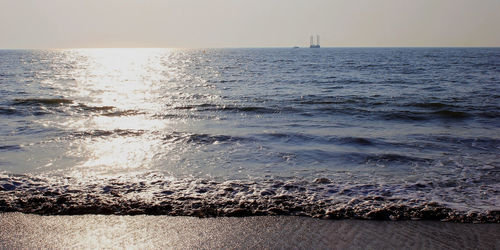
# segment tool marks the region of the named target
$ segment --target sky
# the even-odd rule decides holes
[[[235,47],[274,47],[309,46],[309,36],[320,34],[322,47],[398,47],[431,46],[436,47],[459,46],[489,46],[500,47],[500,0],[0,0],[0,48],[99,48],[122,47],[190,48]]]

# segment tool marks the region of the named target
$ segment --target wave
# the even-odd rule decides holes
[[[479,117],[480,115],[481,117],[491,119],[500,118],[500,112],[495,110],[494,111],[482,112],[479,113]]]
[[[172,132],[165,134],[155,131],[138,130],[118,129],[113,130],[100,130],[80,131],[71,133],[71,137],[102,137],[123,136],[121,137],[130,136],[141,136],[147,134],[153,134],[157,137],[159,137],[166,143],[184,143],[207,144],[227,143],[236,142],[247,141],[251,141],[254,139],[249,138],[226,135],[218,135],[202,134],[182,132]]]
[[[8,108],[0,107],[0,115],[14,115],[18,114],[18,111],[15,109],[10,107]]]
[[[49,109],[44,106],[31,106],[31,107],[27,109],[23,108],[15,108],[11,106],[11,107],[4,108],[0,107],[0,115],[13,116],[41,116],[55,113],[58,110],[53,110]]]
[[[362,104],[373,105],[374,99],[368,97],[354,96],[345,96],[329,97],[313,95],[309,95],[307,96],[303,96],[300,98],[291,100],[292,103],[296,103],[306,105],[318,105],[339,104]]]
[[[9,107],[0,107],[0,115],[26,116],[31,116],[29,115],[37,116],[41,116],[51,114],[58,112],[62,112],[61,107],[69,106],[75,102],[69,99],[61,98],[27,98],[25,99],[15,99],[9,103]]]
[[[381,117],[386,120],[419,121],[434,120],[438,119],[445,120],[463,120],[472,117],[473,115],[466,112],[449,110],[438,110],[440,111],[428,112],[404,111],[381,112]]]
[[[431,113],[431,114],[436,115],[441,118],[454,119],[464,119],[470,117],[471,115],[465,112],[448,110],[442,110]]]
[[[310,141],[317,141],[318,137],[311,135],[299,133],[263,133],[261,134],[256,134],[253,136],[264,138],[264,139],[273,141],[278,140],[286,141],[288,143],[292,142],[296,143],[300,143]]]
[[[61,98],[29,98],[25,99],[14,99],[13,104],[14,105],[56,105],[67,104],[71,104],[75,101],[69,99]]]
[[[413,157],[400,154],[379,154],[375,155],[370,155],[365,157],[366,162],[376,162],[381,163],[379,162],[390,163],[402,163],[413,162],[411,163],[418,162],[428,162],[432,160],[428,159],[416,157]]]
[[[350,145],[361,146],[371,146],[376,144],[376,140],[367,138],[357,137],[342,137],[322,135],[316,135],[300,133],[264,133],[260,134],[254,134],[255,137],[263,138],[267,140],[280,140],[284,141],[288,143],[299,143],[310,142],[328,144]]]
[[[291,215],[336,219],[348,218],[365,219],[394,220],[425,219],[461,222],[489,222],[500,223],[500,211],[493,209],[476,210],[472,209],[454,209],[444,203],[435,202],[428,198],[430,193],[437,193],[454,187],[425,183],[385,184],[342,184],[326,178],[319,178],[313,181],[294,179],[247,181],[238,180],[220,181],[201,179],[171,179],[159,174],[146,174],[141,176],[127,177],[77,179],[68,177],[17,175],[2,174],[0,178],[0,212],[19,212],[49,215],[98,214],[118,214],[131,215],[140,214],[207,217],[220,216]]]
[[[336,98],[317,96],[305,96],[300,98],[292,99],[286,101],[269,107],[255,106],[243,106],[221,105],[205,103],[201,104],[177,106],[171,108],[179,111],[190,110],[198,112],[227,112],[244,113],[267,114],[281,114],[292,113],[312,117],[317,116],[334,115],[338,114],[343,115],[354,115],[364,117],[371,117],[375,116],[384,120],[396,120],[412,122],[416,122],[438,120],[450,120],[460,121],[469,119],[475,117],[482,117],[487,119],[498,118],[498,113],[493,107],[490,112],[486,112],[484,107],[477,110],[471,107],[466,110],[454,105],[438,102],[421,102],[401,104],[393,103],[388,100],[366,97],[342,97]]]
[[[77,107],[85,111],[96,112],[105,112],[110,111],[116,109],[116,107],[112,106],[90,106],[83,104],[79,104]]]
[[[243,80],[241,79],[211,79],[206,82],[211,83],[232,83],[243,82]]]
[[[74,109],[92,113],[93,114],[98,114],[104,116],[131,116],[136,115],[145,114],[145,112],[138,110],[120,110],[117,108],[113,106],[91,106],[79,103],[76,107],[75,105]]]
[[[184,143],[209,144],[224,143],[242,141],[248,141],[252,139],[248,138],[240,137],[225,135],[218,135],[202,134],[190,133],[178,132],[174,132],[167,135],[163,136],[163,140],[167,141],[165,142]]]
[[[372,139],[357,137],[343,137],[345,138],[340,138],[339,141],[346,144],[350,144],[364,146],[371,146],[375,144],[374,140]]]
[[[428,137],[420,138],[422,140],[427,140],[431,139],[437,142],[443,142],[447,144],[465,146],[471,148],[480,149],[482,150],[495,148],[500,149],[500,139],[498,138],[476,137],[477,138],[457,137],[453,137],[447,136],[441,135],[443,136],[433,136],[429,138]]]
[[[144,114],[144,112],[139,110],[120,110],[113,106],[92,106],[80,103],[76,104],[73,100],[62,98],[29,98],[25,99],[14,99],[9,107],[0,107],[0,115],[18,115],[22,116],[29,115],[33,115],[37,116],[51,114],[58,112],[61,112],[69,114],[73,114],[74,112],[83,113],[90,113],[94,115],[111,116],[128,116]]]
[[[410,106],[422,108],[438,109],[447,108],[451,108],[456,106],[439,102],[419,102],[415,103],[410,103],[405,106]]]
[[[174,107],[174,109],[181,110],[185,110],[208,111],[215,111],[213,112],[221,111],[225,111],[245,113],[258,113],[262,114],[271,113],[279,113],[283,110],[279,109],[276,109],[267,107],[251,106],[236,106],[226,105],[204,104],[199,104],[197,105],[192,105],[178,106]]]
[[[377,116],[385,120],[419,121],[442,120],[464,120],[475,117],[481,117],[490,119],[499,117],[496,106],[483,106],[477,107],[473,106],[463,107],[442,102],[424,102],[400,103],[378,97],[358,97],[354,96],[334,97],[328,97],[312,95],[286,101],[291,104],[291,108],[297,112],[301,112],[310,116],[341,114],[368,116]]]
[[[101,130],[81,131],[75,132],[70,135],[73,137],[96,137],[115,136],[139,136],[147,132],[143,130],[132,130],[116,129],[114,130]]]
[[[21,146],[17,145],[0,145],[0,151],[11,151],[20,150],[21,148]]]
[[[145,114],[145,112],[137,110],[116,110],[118,111],[111,112],[107,112],[100,114],[103,116],[113,117],[120,116],[129,116],[140,115]]]
[[[153,118],[162,119],[177,119],[181,120],[188,119],[207,120],[219,120],[224,119],[215,115],[211,115],[205,114],[207,115],[201,115],[190,113],[169,113],[165,114],[156,114],[152,115]]]

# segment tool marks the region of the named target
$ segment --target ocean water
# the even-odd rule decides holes
[[[42,214],[155,214],[213,216],[232,216],[284,214],[329,218],[404,219],[429,219],[500,222],[500,48],[337,48],[303,49],[277,48],[273,49],[211,49],[201,50],[165,49],[0,50],[0,211],[17,211]]]

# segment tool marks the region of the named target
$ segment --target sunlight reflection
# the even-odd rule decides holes
[[[161,113],[163,107],[160,90],[167,77],[174,77],[172,72],[162,64],[162,60],[173,51],[162,49],[93,49],[75,51],[78,56],[84,59],[73,74],[76,81],[75,96],[81,109],[89,113],[84,117],[78,116],[63,123],[68,128],[72,131],[79,131],[91,134],[90,138],[78,139],[73,143],[78,144],[77,149],[68,154],[84,159],[81,163],[73,168],[73,175],[96,175],[111,174],[120,172],[143,171],[151,167],[156,154],[163,149],[161,140],[154,137],[153,131],[163,131],[169,128],[169,121],[152,118],[151,114]]]
[[[169,50],[147,49],[97,49],[95,50],[78,50],[80,54],[85,56],[86,60],[84,67],[79,67],[82,71],[75,77],[79,84],[78,89],[81,97],[88,100],[92,105],[109,106],[115,107],[119,109],[150,108],[154,108],[158,105],[154,100],[160,96],[158,90],[161,86],[161,83],[165,78],[164,70],[168,70],[163,67],[160,60],[167,54],[172,52]]]
[[[157,145],[161,145],[161,141],[153,140],[146,136],[140,137],[120,137],[83,141],[83,152],[88,159],[80,165],[75,167],[72,175],[82,175],[86,176],[93,175],[108,175],[123,172],[142,172],[148,169],[152,162],[157,151]]]

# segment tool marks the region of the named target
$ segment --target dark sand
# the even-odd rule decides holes
[[[236,218],[209,218],[154,216],[113,216],[95,215],[73,216],[43,216],[15,213],[0,213],[0,245],[1,249],[65,248],[132,248],[143,249],[152,248],[199,249],[241,248],[248,249],[275,248],[324,249],[453,249],[500,249],[500,224],[465,224],[429,221],[397,221],[324,220],[301,217],[272,216]]]

